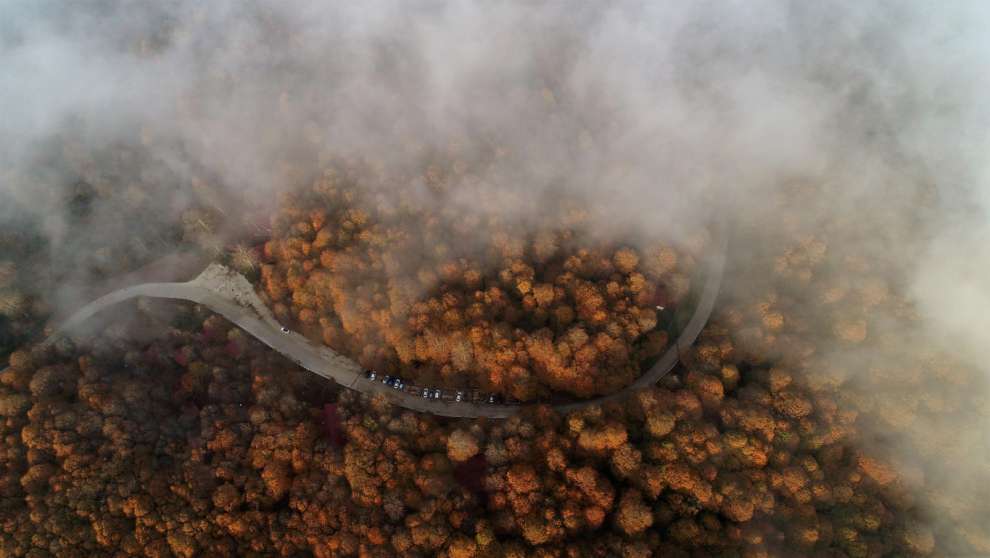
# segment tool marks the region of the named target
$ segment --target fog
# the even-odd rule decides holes
[[[822,334],[815,358],[798,366],[806,376],[841,367],[845,378],[878,391],[901,389],[897,372],[880,381],[870,376],[877,361],[912,367],[935,358],[979,372],[974,385],[986,390],[990,320],[990,104],[990,6],[980,2],[795,2],[777,1],[667,3],[621,2],[593,7],[575,3],[373,2],[330,4],[307,2],[25,2],[0,0],[0,223],[11,229],[30,221],[52,245],[66,245],[82,260],[107,244],[159,239],[166,224],[196,204],[223,206],[228,215],[258,215],[274,209],[278,193],[298,185],[335,156],[361,156],[392,169],[416,165],[424,151],[451,145],[496,144],[508,151],[503,163],[488,170],[484,182],[512,194],[504,206],[480,207],[470,195],[449,200],[466,211],[499,211],[524,224],[539,218],[541,204],[562,192],[584,197],[595,210],[602,235],[632,229],[645,239],[689,234],[723,214],[732,229],[730,274],[725,277],[726,301],[764,295],[768,283],[749,262],[774,249],[814,237],[825,241],[831,262],[864,259],[870,272],[848,278],[854,289],[866,274],[905,299],[911,319],[874,313],[866,342],[853,349],[834,335]],[[982,483],[987,476],[987,391],[972,395],[980,412],[961,412],[911,428],[936,438],[965,435],[970,451],[945,459],[946,489]],[[100,180],[133,183],[143,201],[97,205],[82,225],[68,217],[72,187],[82,180],[98,188]],[[53,257],[49,265],[66,269],[38,285],[51,293],[50,305],[68,304],[91,275]],[[838,319],[812,302],[821,296],[815,282],[785,296],[793,311],[817,325]],[[123,145],[139,154],[119,170],[101,174]],[[895,445],[904,461],[916,459],[913,448]],[[990,523],[990,516],[976,515],[972,524]],[[794,192],[811,193],[792,205]],[[140,219],[125,217],[143,207]]]

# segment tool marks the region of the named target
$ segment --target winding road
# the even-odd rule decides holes
[[[382,394],[394,404],[413,410],[448,417],[504,419],[519,412],[523,406],[426,399],[414,394],[396,390],[380,382],[367,379],[360,365],[325,346],[315,344],[300,334],[283,328],[256,294],[246,278],[214,262],[192,281],[177,283],[144,283],[113,291],[80,308],[58,327],[42,344],[49,345],[63,337],[70,336],[84,322],[106,308],[137,297],[146,297],[189,301],[202,305],[219,314],[280,354],[315,374],[334,381],[343,386],[368,394]],[[636,391],[654,384],[678,364],[681,352],[694,343],[709,318],[719,291],[725,264],[727,239],[721,234],[716,249],[704,264],[704,281],[694,313],[675,341],[654,365],[629,386],[607,396],[554,406],[560,413],[623,398]]]

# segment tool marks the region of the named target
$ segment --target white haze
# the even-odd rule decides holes
[[[987,375],[990,340],[990,71],[990,5],[983,2],[790,2],[778,0],[725,2],[620,2],[594,7],[582,3],[388,2],[322,3],[297,0],[246,2],[20,2],[0,1],[0,203],[43,216],[55,241],[66,226],[51,217],[60,183],[37,168],[49,143],[72,123],[89,145],[106,145],[144,135],[160,140],[156,158],[181,178],[208,172],[220,187],[251,203],[270,206],[275,193],[293,185],[285,162],[341,153],[361,154],[397,167],[413,162],[407,146],[415,141],[439,146],[492,134],[514,150],[513,169],[504,169],[503,187],[538,192],[559,184],[586,195],[608,215],[647,234],[674,234],[707,221],[713,204],[725,204],[732,219],[758,232],[733,239],[733,256],[741,270],[756,242],[788,244],[770,199],[795,182],[821,185],[830,192],[824,202],[791,215],[808,232],[835,222],[848,224],[830,237],[869,247],[881,260],[891,284],[903,286],[919,308],[926,343],[944,345]],[[593,131],[594,148],[575,152],[568,147],[586,130]],[[543,89],[552,91],[557,112],[548,115]],[[187,197],[158,192],[180,208]],[[887,336],[915,338],[894,324]],[[978,430],[990,427],[985,417],[972,417]]]

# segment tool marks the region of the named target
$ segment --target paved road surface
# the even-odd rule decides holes
[[[483,403],[430,400],[408,393],[396,391],[380,382],[366,380],[362,368],[355,362],[322,345],[318,345],[297,333],[283,329],[255,293],[249,282],[242,276],[218,264],[211,264],[194,280],[182,283],[144,283],[113,291],[82,307],[64,322],[43,344],[52,344],[61,336],[71,335],[79,325],[106,308],[137,297],[148,297],[190,301],[205,306],[224,317],[282,355],[310,371],[346,387],[368,394],[381,393],[395,404],[409,409],[448,417],[487,418],[505,418],[520,412],[520,405],[492,405]],[[719,291],[726,258],[725,241],[722,237],[720,249],[706,263],[703,286],[695,312],[676,340],[653,367],[629,386],[608,396],[555,406],[562,413],[588,406],[622,398],[633,392],[656,383],[677,364],[680,352],[686,350],[697,338],[709,317]]]

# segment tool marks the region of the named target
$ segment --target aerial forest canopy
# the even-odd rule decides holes
[[[506,196],[504,188],[474,178],[467,163],[456,159],[446,166],[435,163],[413,176],[376,176],[368,167],[353,163],[329,168],[307,186],[284,196],[272,228],[273,237],[254,258],[244,247],[231,262],[246,271],[259,270],[263,292],[280,320],[360,362],[364,366],[426,385],[460,388],[474,387],[526,401],[557,392],[583,397],[613,393],[636,379],[646,362],[666,349],[670,334],[657,324],[665,311],[668,317],[687,294],[698,255],[703,251],[708,230],[693,231],[693,245],[679,249],[658,240],[630,245],[593,235],[587,205],[563,195],[549,199],[536,227],[515,222],[511,204],[526,202]],[[460,208],[459,199],[471,199],[476,205]]]
[[[732,3],[620,2],[315,2],[300,0],[126,2],[38,0],[0,5],[0,556],[591,558],[619,557],[850,558],[990,555],[990,373],[986,342],[990,328],[990,80],[990,4],[978,0],[873,2],[758,0]],[[263,303],[220,315],[209,302],[143,297],[106,308],[66,336],[48,336],[81,306],[135,284],[188,281],[214,263],[244,275],[215,274]],[[676,342],[708,278],[712,253],[726,256],[713,309],[694,343]],[[283,350],[290,344],[349,370],[340,385],[307,369],[324,369]],[[408,410],[395,401],[429,411],[471,406],[510,418],[461,418]],[[661,380],[636,383],[657,361],[675,363]]]

